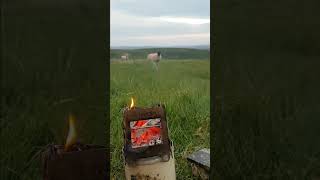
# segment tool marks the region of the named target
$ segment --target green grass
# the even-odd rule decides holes
[[[102,145],[106,145],[107,123],[106,111],[107,105],[107,79],[108,65],[106,59],[106,39],[107,23],[105,14],[107,6],[91,2],[80,2],[76,1],[65,4],[58,1],[45,2],[35,1],[23,1],[17,2],[9,1],[1,4],[1,42],[2,46],[1,61],[1,104],[0,127],[0,180],[37,180],[42,179],[41,163],[39,153],[49,143],[63,144],[67,134],[67,116],[71,111],[75,114],[79,137],[82,142]]]
[[[160,102],[165,104],[169,129],[169,135],[174,144],[176,163],[176,173],[178,179],[192,179],[191,169],[187,163],[186,157],[192,152],[199,149],[210,146],[209,128],[210,120],[210,61],[206,60],[173,60],[160,62],[158,71],[153,70],[151,63],[143,60],[140,60],[129,63],[116,61],[112,61],[111,66],[111,89],[110,93],[111,101],[111,132],[110,136],[111,146],[111,177],[124,179],[124,170],[122,154],[123,140],[122,123],[122,108],[129,104],[131,96],[135,99],[136,106],[143,107],[149,106]]]

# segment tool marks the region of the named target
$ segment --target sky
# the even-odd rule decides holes
[[[111,42],[111,47],[120,46],[181,46],[204,45],[210,45],[210,0],[111,0],[111,20],[110,18],[111,24],[110,26],[111,30],[110,38]]]

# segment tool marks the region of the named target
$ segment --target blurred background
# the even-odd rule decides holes
[[[224,179],[236,178],[241,179],[310,179],[314,177],[319,177],[320,157],[320,145],[316,141],[320,136],[318,119],[320,115],[319,96],[319,52],[320,38],[319,34],[320,26],[318,21],[320,14],[316,9],[320,4],[316,1],[261,1],[257,2],[249,1],[229,0],[231,1],[214,1],[213,16],[213,43],[215,51],[213,55],[212,84],[215,94],[212,108],[213,120],[211,124],[212,144],[214,153],[212,157],[214,162],[212,174],[215,178]]]
[[[35,1],[1,1],[1,41],[2,45],[1,84],[2,97],[1,106],[1,162],[0,179],[41,179],[40,161],[39,154],[48,144],[64,144],[68,133],[68,116],[70,112],[75,115],[79,141],[89,144],[108,145],[108,88],[108,62],[106,58],[109,45],[107,39],[109,30],[107,26],[108,20],[106,14],[107,2],[101,1]]]

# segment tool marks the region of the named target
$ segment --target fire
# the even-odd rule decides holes
[[[69,116],[69,130],[65,146],[65,151],[69,151],[68,150],[74,143],[75,145],[76,139],[76,135],[77,135],[75,127],[75,122],[74,117],[71,113]]]
[[[134,102],[133,98],[131,98],[131,102],[130,109],[134,107]]]
[[[139,147],[140,146],[144,146],[157,144],[161,138],[160,135],[160,131],[162,130],[158,127],[149,127],[151,128],[143,129],[136,129],[131,131],[131,140],[135,146]]]
[[[158,144],[162,144],[160,119],[156,119],[140,120],[133,122],[130,123],[131,129],[131,140],[133,147],[134,148],[146,146],[150,146]]]

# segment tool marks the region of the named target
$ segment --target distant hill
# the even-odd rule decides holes
[[[209,49],[201,49],[181,48],[147,48],[143,49],[111,49],[110,56],[111,59],[120,59],[120,56],[125,53],[128,53],[130,59],[146,59],[147,55],[148,54],[154,52],[160,51],[162,53],[162,57],[165,59],[210,59],[210,53]]]
[[[187,46],[181,45],[179,46],[112,46],[111,49],[147,49],[154,48],[152,49],[157,48],[180,48],[197,49],[203,49],[208,50],[210,49],[210,45],[189,45]]]
[[[142,49],[159,48],[180,48],[197,49],[210,49],[210,45],[208,44],[202,44],[198,45],[183,45],[167,46],[111,46],[111,49]]]

